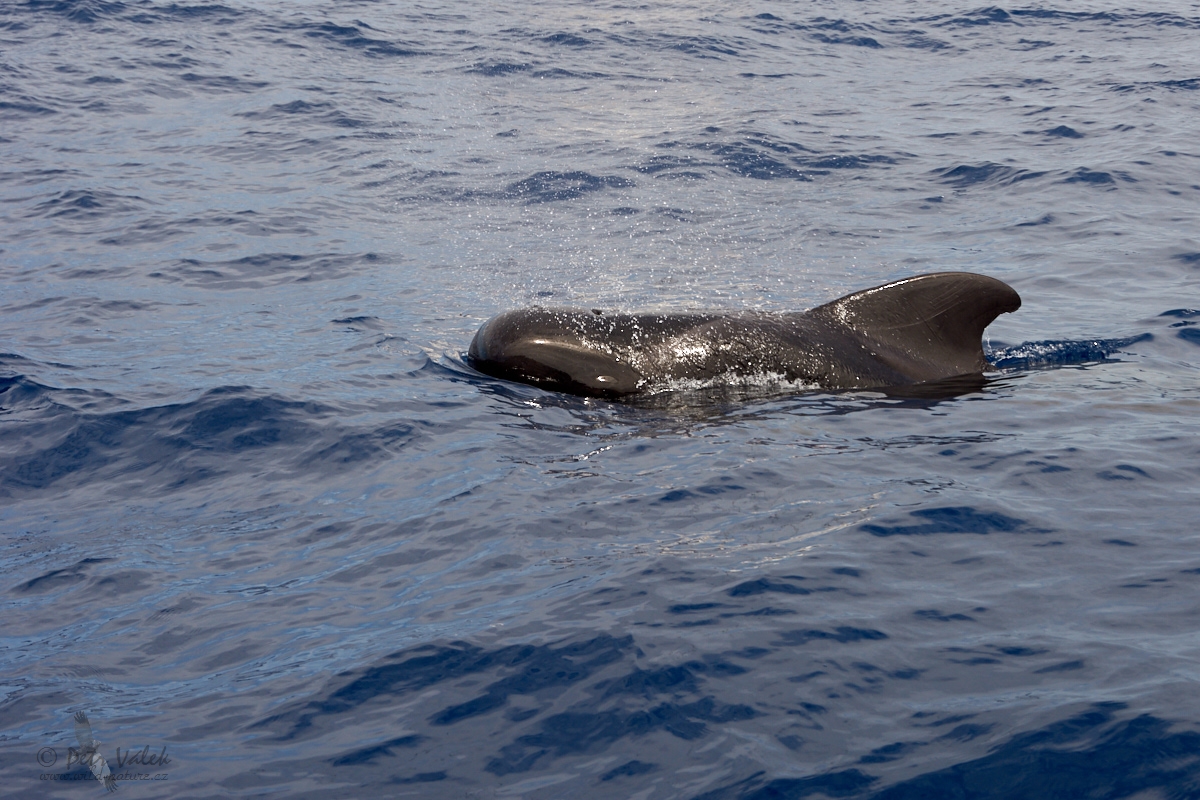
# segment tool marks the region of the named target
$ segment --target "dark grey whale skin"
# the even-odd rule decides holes
[[[916,384],[981,373],[989,367],[982,349],[982,332],[999,314],[1016,311],[1022,302],[1015,290],[997,279],[966,272],[943,272],[912,277],[854,293],[799,314],[754,312],[609,315],[594,311],[534,307],[504,313],[484,323],[469,346],[468,361],[476,370],[491,376],[578,395],[618,399],[657,391],[678,380],[719,381],[767,374],[822,389],[861,389]]]

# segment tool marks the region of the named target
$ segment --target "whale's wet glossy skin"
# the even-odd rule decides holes
[[[1019,294],[1000,280],[970,273],[952,272],[917,276],[861,291],[805,312],[777,314],[759,312],[610,315],[587,310],[534,308],[506,312],[484,323],[472,341],[467,358],[476,369],[492,376],[579,395],[616,398],[647,394],[687,381],[712,383],[766,377],[815,389],[852,389],[909,385],[983,372],[988,366],[982,347],[982,332],[997,316],[1020,308]]]

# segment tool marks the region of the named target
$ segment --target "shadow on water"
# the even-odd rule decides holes
[[[965,506],[925,508],[909,512],[910,524],[895,524],[891,525],[869,524],[860,526],[860,530],[878,537],[905,536],[920,536],[944,533],[964,533],[984,535],[994,532],[1023,533],[1046,533],[1051,531],[1029,526],[1026,521],[997,512],[982,512],[974,508]]]
[[[425,369],[441,373],[446,379],[474,386],[478,391],[524,411],[533,408],[559,408],[581,420],[580,432],[592,432],[612,423],[631,424],[651,435],[663,429],[676,430],[681,423],[717,425],[742,422],[749,418],[785,414],[809,416],[842,415],[863,411],[891,409],[931,409],[949,401],[996,399],[1027,371],[1099,364],[1114,361],[1112,356],[1136,344],[1155,339],[1151,333],[1128,337],[1096,340],[1048,340],[991,348],[987,354],[995,372],[963,375],[938,381],[865,390],[798,390],[794,385],[783,383],[726,384],[698,389],[666,391],[614,401],[580,397],[486,376],[470,367],[462,355],[448,355],[440,363],[430,362]],[[1200,335],[1185,327],[1179,337],[1200,342]],[[1181,310],[1166,315],[1186,316]]]
[[[1172,732],[1172,722],[1147,714],[1119,721],[1116,714],[1125,708],[1121,703],[1101,703],[1082,713],[1027,733],[1017,734],[984,757],[929,772],[873,792],[868,790],[878,779],[854,768],[812,777],[772,779],[760,773],[720,789],[695,796],[694,800],[797,800],[811,796],[881,800],[936,800],[942,798],[1057,800],[1065,798],[1122,798],[1153,792],[1155,797],[1194,798],[1200,789],[1200,733],[1189,731]]]
[[[116,480],[128,484],[131,492],[173,493],[243,469],[267,466],[291,474],[327,474],[351,464],[384,458],[416,437],[415,425],[397,421],[369,430],[352,429],[335,421],[339,409],[317,403],[288,400],[239,386],[215,387],[189,402],[130,409],[109,397],[91,397],[88,392],[52,388],[20,375],[0,377],[0,413],[7,418],[0,440],[15,444],[0,477],[0,498]]]
[[[808,648],[826,656],[857,659],[874,643],[890,639],[883,631],[843,626],[786,629],[771,648],[750,647],[642,666],[645,655],[633,636],[600,635],[578,641],[484,647],[466,641],[418,646],[395,653],[375,665],[343,673],[310,700],[301,700],[246,728],[256,748],[294,750],[298,741],[332,738],[369,720],[394,719],[392,736],[356,736],[371,742],[306,765],[306,774],[320,781],[355,780],[362,786],[382,783],[457,782],[481,770],[498,778],[577,768],[582,757],[602,766],[576,777],[633,791],[640,780],[659,781],[666,766],[630,754],[660,751],[667,744],[713,741],[726,731],[801,725],[807,738],[824,736],[821,719],[835,709],[807,701],[790,710],[769,702],[726,702],[719,698],[735,675],[742,687],[758,661],[775,649]],[[989,753],[889,784],[888,772],[935,743],[939,752],[990,733],[993,724],[959,723],[967,716],[914,722],[910,739],[845,756],[851,767],[805,776],[802,759],[791,776],[777,776],[739,762],[743,777],[695,796],[695,800],[760,800],[817,796],[882,800],[917,798],[1033,798],[1124,797],[1155,790],[1165,797],[1195,797],[1200,781],[1200,732],[1176,730],[1173,722],[1147,713],[1131,718],[1121,703],[1101,703],[992,746]],[[811,602],[804,596],[827,587],[802,588],[799,575],[739,583],[721,592],[722,601],[670,608],[668,614],[712,613],[770,597],[796,603]],[[923,669],[888,670],[855,660],[855,668],[875,681],[920,679]],[[1022,660],[1046,654],[1046,650],[998,647],[991,662],[1009,656]],[[804,739],[780,735],[777,739],[791,750],[801,749]],[[822,670],[788,680],[819,683]]]
[[[251,726],[251,730],[275,730],[275,742],[304,739],[334,731],[342,724],[336,718],[386,698],[395,701],[440,684],[508,672],[487,684],[473,699],[439,708],[426,719],[429,726],[451,726],[507,708],[506,719],[517,723],[538,715],[540,710],[513,708],[510,699],[566,690],[576,684],[587,683],[592,697],[574,704],[568,712],[545,716],[535,733],[520,736],[487,764],[487,770],[497,775],[529,770],[540,757],[599,751],[615,740],[660,729],[683,739],[696,739],[705,732],[705,721],[719,722],[753,717],[753,708],[718,704],[710,695],[688,703],[660,702],[647,709],[622,710],[598,707],[625,695],[648,701],[661,695],[673,698],[699,692],[703,675],[730,676],[746,670],[715,656],[651,670],[634,669],[608,678],[604,669],[630,660],[640,653],[631,636],[617,637],[603,635],[581,642],[556,645],[514,645],[488,650],[463,641],[443,646],[426,645],[393,654],[381,665],[343,674],[324,697],[294,707]],[[363,761],[363,750],[337,757],[335,764]]]

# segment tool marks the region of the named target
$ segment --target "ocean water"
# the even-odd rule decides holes
[[[1089,0],[984,8],[961,2],[399,2],[10,0],[0,7],[0,780],[14,796],[76,797],[104,792],[80,760],[82,711],[123,796],[532,798],[1200,798],[1200,458],[1200,144],[1200,3],[1115,5]],[[537,303],[631,310],[803,309],[888,280],[938,270],[978,271],[1011,283],[1025,303],[987,331],[995,372],[956,393],[676,392],[631,405],[559,395],[478,375],[463,359],[473,331],[496,312]]]

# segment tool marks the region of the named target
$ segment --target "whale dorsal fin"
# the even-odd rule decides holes
[[[994,278],[963,272],[948,272],[916,276],[851,294],[807,312],[810,316],[845,327],[882,361],[917,382],[940,380],[958,375],[981,372],[988,367],[982,348],[982,332],[999,314],[1016,311],[1021,305],[1020,297],[1010,286]]]

